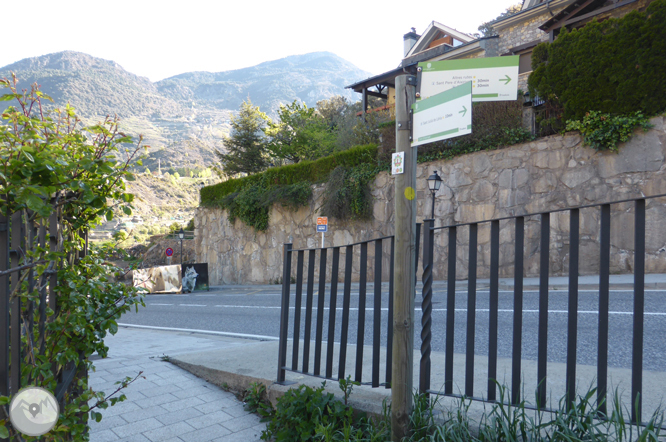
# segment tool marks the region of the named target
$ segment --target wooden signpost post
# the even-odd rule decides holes
[[[469,81],[433,95],[416,103],[417,76],[412,75],[396,76],[396,152],[392,159],[392,172],[395,177],[395,216],[394,295],[392,379],[391,383],[392,395],[391,413],[392,429],[392,441],[398,442],[409,435],[410,428],[409,419],[412,409],[414,333],[414,295],[416,272],[415,266],[416,240],[416,178],[417,146],[470,133],[472,126],[472,95],[473,83]]]
[[[411,122],[412,105],[415,101],[416,85],[416,76],[410,75],[396,76],[396,152],[404,152],[404,172],[395,176],[395,231],[394,300],[392,371],[392,406],[391,410],[392,432],[392,441],[398,442],[409,433],[409,419],[412,407],[414,320],[414,309],[416,222],[416,170],[417,148],[412,146]]]

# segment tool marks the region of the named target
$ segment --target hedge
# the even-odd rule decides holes
[[[369,163],[375,163],[377,158],[377,145],[366,145],[354,147],[314,161],[304,161],[294,164],[272,168],[260,173],[226,181],[212,186],[203,187],[200,191],[201,199],[200,205],[204,207],[213,207],[220,206],[222,200],[225,196],[239,191],[247,186],[260,183],[266,187],[278,185],[287,185],[296,184],[301,182],[318,183],[326,181],[331,171],[340,165],[348,168]]]
[[[666,0],[654,0],[644,12],[634,11],[619,19],[611,19],[601,22],[594,21],[579,29],[570,31],[563,30],[553,43],[542,43],[535,48],[532,55],[533,71],[528,81],[530,94],[557,101],[563,106],[565,119],[581,120],[589,110],[613,114],[629,114],[639,111],[652,116],[666,109]]]

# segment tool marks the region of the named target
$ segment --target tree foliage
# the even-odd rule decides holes
[[[315,112],[315,108],[310,108],[304,103],[299,103],[296,99],[293,103],[286,105],[281,105],[278,111],[278,118],[276,122],[268,121],[267,126],[264,131],[267,137],[266,148],[271,157],[278,160],[285,160],[296,163],[302,160],[313,160],[330,154],[333,150],[334,136],[325,119]]]
[[[18,92],[16,77],[9,79],[0,79],[0,86],[8,92],[0,97],[0,101],[14,102],[0,116],[0,193],[2,215],[21,213],[24,220],[46,227],[53,211],[59,214],[60,226],[55,249],[50,245],[26,244],[18,265],[31,267],[33,281],[50,281],[48,275],[57,270],[57,285],[48,289],[56,298],[58,315],[46,305],[46,315],[50,318],[43,331],[35,325],[33,332],[23,336],[21,385],[37,385],[53,392],[66,365],[71,364],[81,369],[93,368],[89,358],[95,352],[104,358],[109,350],[104,344],[104,336],[117,332],[119,316],[143,302],[136,289],[114,280],[122,271],[107,262],[108,256],[123,253],[110,246],[92,247],[89,254],[81,260],[77,258],[84,243],[81,234],[96,224],[101,216],[111,219],[116,208],[131,214],[133,195],[125,193],[125,180],[133,179],[128,167],[139,147],[131,147],[132,140],[118,130],[118,120],[109,118],[95,126],[83,127],[71,106],[47,112],[41,102],[50,99],[34,84],[31,89]],[[124,398],[113,398],[89,387],[86,378],[79,378],[75,386],[80,394],[65,397],[65,406],[55,427],[48,435],[39,438],[23,437],[27,441],[87,440],[86,425],[88,418],[100,420],[102,415],[98,411]],[[21,299],[23,321],[30,320],[39,323],[40,303],[44,301],[37,286],[31,290],[26,277],[30,272],[23,272],[11,296]],[[18,436],[7,419],[0,419],[0,436],[9,436],[13,441]],[[134,380],[126,379],[121,381],[120,389]],[[10,398],[0,397],[0,403],[6,404]]]
[[[488,37],[498,35],[496,30],[493,28],[492,24],[497,21],[504,18],[514,15],[521,11],[522,5],[520,4],[510,6],[497,17],[493,20],[489,22],[486,22],[479,26],[478,29],[481,33],[481,37]]]
[[[258,106],[253,106],[249,99],[241,104],[239,114],[231,117],[231,135],[223,140],[228,153],[215,152],[221,162],[225,174],[232,175],[239,173],[251,174],[263,171],[268,167],[269,159],[265,149],[263,130],[269,120],[265,113],[261,112]]]

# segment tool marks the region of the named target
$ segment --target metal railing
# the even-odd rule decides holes
[[[596,379],[597,399],[601,414],[606,414],[608,365],[609,301],[611,233],[611,205],[623,203],[633,204],[634,216],[633,341],[632,348],[631,385],[632,423],[641,422],[643,378],[643,339],[644,335],[646,200],[666,195],[647,197],[557,210],[440,227],[434,227],[434,220],[426,220],[424,228],[421,354],[419,388],[421,393],[460,397],[489,402],[497,402],[498,329],[500,248],[500,222],[514,223],[515,232],[511,380],[510,400],[512,404],[520,404],[522,383],[523,289],[525,242],[525,218],[536,217],[540,222],[539,246],[538,335],[537,363],[536,408],[547,410],[547,368],[550,230],[551,213],[569,212],[569,260],[565,395],[567,408],[575,401],[577,364],[579,248],[580,240],[580,209],[598,208],[600,217],[599,236],[600,248],[598,346]],[[478,227],[483,224],[490,224],[490,259],[487,390],[485,398],[475,395],[474,373],[480,369],[475,366],[476,299]],[[431,365],[433,270],[440,262],[434,258],[435,232],[448,231],[448,257],[444,385],[443,392],[431,389]],[[463,226],[469,227],[468,273],[464,394],[454,394],[454,351],[456,255],[458,229]]]
[[[336,247],[304,249],[293,249],[291,244],[284,244],[282,297],[277,382],[285,382],[285,371],[289,371],[332,380],[344,379],[346,375],[352,280],[358,275],[358,313],[353,380],[374,387],[384,386],[390,388],[391,379],[393,308],[394,236],[387,236],[366,241]],[[368,246],[374,246],[373,288],[372,323],[372,362],[370,380],[364,378],[363,367],[367,301],[368,269]],[[339,299],[338,286],[341,250],[344,250],[344,277],[342,295],[342,322],[339,336],[336,336],[336,314]],[[296,254],[296,282],[293,333],[289,337],[289,319],[291,288],[292,261]],[[332,257],[329,293],[326,345],[324,350],[325,299],[327,295],[327,262],[329,253]],[[382,290],[384,247],[390,242],[388,290]],[[384,382],[380,381],[381,349],[381,336],[383,327],[387,334]],[[305,310],[303,336],[301,336],[301,313],[303,301],[304,265],[307,253],[307,273],[305,293]],[[339,343],[338,370],[333,372],[336,337]],[[313,326],[315,330],[313,367],[309,367]],[[359,272],[353,272],[355,247],[359,249]],[[292,342],[291,366],[287,364],[288,341]],[[388,320],[382,325],[382,308],[388,308]],[[318,285],[317,303],[314,307],[314,284]],[[421,224],[417,224],[416,237],[420,237]],[[416,258],[417,268],[419,252],[417,240]],[[301,355],[299,346],[302,338],[304,343]],[[325,364],[322,368],[322,356],[325,356]]]
[[[55,261],[37,262],[30,252],[38,250],[56,252],[60,251],[58,240],[63,234],[58,212],[54,211],[47,222],[37,224],[30,211],[22,210],[8,216],[0,215],[0,395],[11,397],[22,388],[32,383],[30,377],[24,385],[21,378],[22,360],[34,349],[43,354],[45,343],[45,331],[47,323],[52,321],[60,312],[57,306],[58,282],[57,274],[62,262]],[[85,355],[79,354],[79,364],[69,363],[63,367],[58,367],[55,374],[58,380],[54,395],[63,407],[66,394],[80,394],[76,379],[87,378],[87,369],[84,362]],[[32,299],[27,301],[16,294],[21,283],[27,283],[27,294],[37,290],[39,297],[39,303]],[[88,244],[87,235],[83,233],[84,247],[74,258],[70,255],[64,259],[81,259],[86,255]],[[35,265],[48,263],[49,267],[38,279],[35,273]],[[47,317],[47,308],[54,312],[53,316]],[[39,338],[35,339],[35,328]]]

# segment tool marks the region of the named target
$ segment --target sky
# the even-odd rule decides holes
[[[219,72],[247,67],[288,56],[320,51],[332,52],[373,75],[396,68],[403,55],[403,36],[413,26],[419,34],[434,20],[465,33],[475,33],[481,23],[492,20],[507,8],[521,0],[470,0],[464,1],[442,0],[415,0],[400,2],[393,0],[338,0],[323,2],[319,0],[158,0],[25,0],[13,11],[4,7],[2,31],[4,43],[0,53],[0,68],[22,59],[67,50],[71,50],[114,61],[130,72],[156,81],[186,72],[197,71]]]

